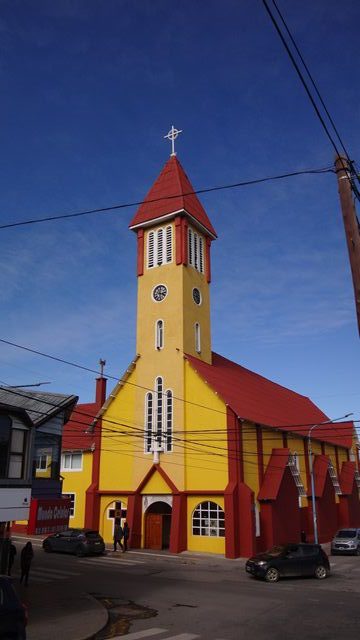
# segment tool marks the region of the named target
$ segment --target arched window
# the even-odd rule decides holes
[[[204,239],[190,228],[188,230],[188,264],[193,267],[201,273],[204,273]]]
[[[145,400],[145,452],[150,452],[151,451],[153,432],[153,393],[147,393]]]
[[[201,338],[200,325],[199,323],[195,323],[195,351],[198,353],[202,352],[201,351]]]
[[[189,227],[188,232],[188,261],[189,265],[193,266],[193,233],[191,229]]]
[[[148,263],[148,268],[150,268],[154,267],[154,252],[155,238],[154,233],[152,230],[148,235],[148,258],[147,265]]]
[[[172,451],[172,440],[173,418],[173,395],[171,390],[167,390],[166,395],[166,422],[165,443],[165,447],[166,451]]]
[[[167,225],[166,230],[166,262],[168,263],[172,261],[172,227]]]
[[[197,506],[194,511],[192,517],[192,535],[214,537],[225,537],[225,515],[223,509],[216,503],[209,501],[204,501]]]
[[[163,320],[158,320],[156,321],[155,332],[155,341],[156,349],[163,349],[164,345],[164,324]]]
[[[194,253],[194,262],[193,267],[194,265],[195,269],[199,270],[198,261],[198,256],[199,258],[198,251],[198,234],[196,233],[193,234]]]
[[[199,236],[199,271],[202,273],[204,273],[204,257],[203,242],[203,238]]]
[[[157,402],[156,409],[156,435],[157,443],[159,446],[162,442],[163,420],[163,381],[161,377],[156,378],[156,404]]]

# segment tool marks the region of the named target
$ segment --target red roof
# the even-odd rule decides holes
[[[339,482],[341,489],[343,495],[351,495],[353,491],[353,486],[356,481],[355,476],[356,466],[354,461],[344,461],[342,465],[341,471],[339,479]]]
[[[189,214],[207,230],[211,236],[216,237],[216,233],[204,209],[195,193],[190,181],[176,156],[172,156],[166,163],[159,176],[149,191],[144,201],[139,207],[135,215],[130,224],[130,228],[140,226],[153,220],[176,212],[185,210]]]
[[[189,355],[185,355],[192,366],[210,386],[214,389],[239,417],[261,425],[277,428],[287,432],[295,432],[307,437],[310,426],[328,420],[327,416],[308,398],[269,380],[213,352],[211,365]],[[344,422],[316,427],[312,433],[312,438],[318,440],[345,447],[350,448],[352,444],[353,422]]]
[[[62,450],[89,450],[91,449],[95,439],[94,434],[90,434],[86,433],[98,412],[99,406],[95,403],[90,403],[86,404],[78,404],[72,413],[70,419],[64,427],[62,439]]]

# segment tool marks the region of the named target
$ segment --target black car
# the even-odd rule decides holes
[[[14,589],[11,578],[0,574],[0,640],[26,640],[26,634],[27,612],[26,608],[21,602]]]
[[[105,551],[105,543],[98,531],[84,528],[80,529],[71,528],[61,532],[49,535],[43,542],[43,549],[47,552],[60,552],[74,554],[81,557],[82,556],[94,554],[103,554]]]
[[[330,571],[330,565],[327,555],[319,544],[307,544],[288,544],[275,546],[270,549],[251,558],[246,563],[246,572],[256,577],[262,578],[269,582],[277,582],[280,577],[313,576],[319,579],[323,579],[327,577]]]

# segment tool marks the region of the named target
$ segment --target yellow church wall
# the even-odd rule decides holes
[[[339,467],[340,473],[342,468],[342,463],[348,460],[347,454],[347,450],[342,448],[343,447],[338,447],[338,451]]]
[[[129,375],[126,383],[121,387],[117,394],[103,414],[102,423],[101,456],[99,486],[100,490],[133,490],[133,474],[135,465],[141,465],[141,457],[143,453],[143,435],[144,423],[136,424],[134,420],[135,387],[136,381],[135,371]]]
[[[159,473],[155,473],[146,484],[142,490],[141,494],[152,494],[157,495],[166,494],[170,494],[171,490]]]
[[[221,554],[225,554],[225,537],[197,536],[192,535],[192,516],[195,509],[199,503],[206,501],[214,502],[224,509],[224,500],[222,496],[211,496],[207,497],[202,495],[203,496],[194,496],[188,497],[187,505],[188,509],[188,545],[187,547],[189,551]]]
[[[222,399],[202,380],[189,363],[185,361],[185,396],[187,400],[185,404],[185,438],[186,490],[224,490],[228,482],[227,439],[226,422],[227,424],[226,406]],[[212,433],[215,429],[216,433]]]
[[[264,428],[262,430],[263,462],[264,460],[264,470],[266,470],[273,448],[283,448],[283,441],[282,434],[283,433],[268,429]]]
[[[92,466],[92,460],[93,456],[92,452],[83,452],[82,457],[82,470],[61,470],[61,474],[63,478],[62,494],[73,493],[75,494],[74,512],[74,517],[70,517],[69,522],[69,527],[84,527],[85,517],[85,509],[86,491],[91,484]]]

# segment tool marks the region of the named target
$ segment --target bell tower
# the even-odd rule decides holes
[[[211,242],[216,238],[216,233],[189,180],[175,153],[174,140],[179,132],[173,128],[167,136],[172,142],[172,154],[137,211],[129,226],[137,235],[137,275],[138,279],[136,351],[139,356],[136,367],[138,388],[135,392],[138,411],[135,424],[143,424],[145,414],[145,453],[160,451],[172,453],[175,448],[175,439],[169,436],[173,428],[183,429],[185,420],[185,407],[183,402],[177,400],[184,397],[184,354],[189,354],[211,364],[212,358],[210,320],[210,282],[211,278],[210,259]],[[183,483],[179,477],[179,487]]]

